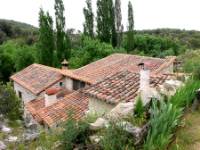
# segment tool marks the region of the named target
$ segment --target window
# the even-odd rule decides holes
[[[59,83],[60,87],[63,87],[63,82],[61,82]]]
[[[77,90],[81,88],[84,88],[85,87],[85,83],[81,81],[77,80],[73,80],[73,90]]]
[[[22,98],[22,92],[18,91],[18,94],[19,98]]]

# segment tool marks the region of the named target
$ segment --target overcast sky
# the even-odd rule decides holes
[[[200,0],[131,0],[133,4],[134,9],[135,23],[135,29],[145,29],[166,28],[170,28],[191,29],[200,30]],[[0,0],[0,19],[10,19],[27,23],[31,24],[38,27],[38,16],[39,8],[42,7],[46,10],[48,10],[53,17],[54,15],[54,0]],[[85,5],[85,0],[63,0],[65,5],[66,27],[69,28],[73,28],[77,29],[82,30],[82,25],[84,21],[84,17],[82,12]],[[128,0],[121,0],[122,6],[123,22],[124,26],[127,26],[127,18]],[[93,10],[96,15],[96,0],[92,0],[93,4]]]

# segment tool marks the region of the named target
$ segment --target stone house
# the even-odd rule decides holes
[[[114,54],[109,56],[78,69],[72,70],[68,69],[67,62],[63,62],[63,67],[60,69],[50,67],[38,64],[34,64],[15,74],[11,78],[17,95],[22,98],[23,103],[25,107],[26,113],[31,115],[38,123],[52,127],[67,119],[67,111],[72,110],[74,114],[75,119],[80,119],[88,112],[95,112],[101,114],[107,113],[120,102],[127,102],[134,101],[138,94],[139,93],[141,77],[141,69],[139,65],[142,64],[150,71],[149,78],[149,87],[155,87],[161,84],[170,77],[168,74],[173,74],[173,67],[176,57],[168,57],[164,59],[124,54]]]

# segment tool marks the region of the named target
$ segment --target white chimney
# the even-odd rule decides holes
[[[46,90],[45,95],[45,107],[51,106],[53,104],[57,102],[57,97],[58,89],[54,88],[53,88]]]
[[[150,99],[151,94],[150,83],[150,70],[146,69],[144,65],[144,63],[141,63],[139,66],[141,67],[140,74],[140,95],[143,101],[144,105],[148,103]]]

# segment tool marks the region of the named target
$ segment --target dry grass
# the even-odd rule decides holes
[[[176,133],[176,138],[172,145],[170,146],[169,150],[200,150],[200,110],[199,110],[195,112],[190,112],[185,115],[184,120],[184,127],[178,130],[177,135]]]

